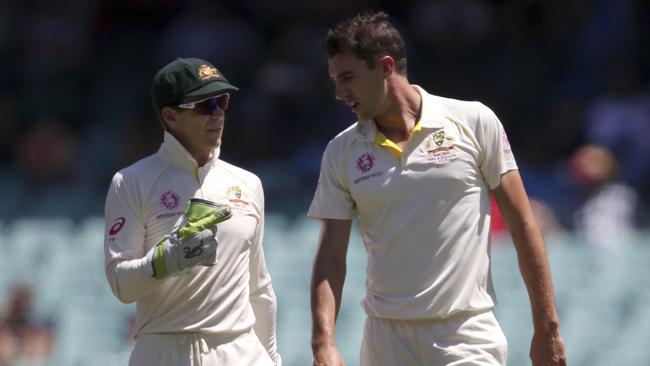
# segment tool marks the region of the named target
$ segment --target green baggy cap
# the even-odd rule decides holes
[[[164,107],[175,104],[179,104],[187,96],[197,97],[215,95],[240,90],[228,82],[218,69],[208,62],[204,60],[196,58],[178,58],[157,72],[153,79],[151,91],[154,106],[158,112]]]

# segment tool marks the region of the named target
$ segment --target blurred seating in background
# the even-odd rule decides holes
[[[132,345],[130,335],[134,306],[120,303],[111,293],[105,279],[103,260],[103,218],[95,217],[76,222],[68,219],[20,219],[2,222],[0,226],[0,265],[3,270],[0,280],[1,314],[6,317],[17,284],[29,284],[31,303],[26,317],[36,324],[45,324],[51,333],[51,350],[36,364],[25,356],[8,365],[44,365],[61,366],[92,365],[126,365]],[[558,233],[546,236],[559,311],[570,364],[575,366],[648,365],[650,357],[646,349],[650,341],[650,257],[650,233],[630,237],[603,260],[584,237]],[[279,346],[287,366],[311,365],[310,337],[311,329],[309,289],[311,267],[318,237],[319,223],[313,220],[270,212],[266,219],[265,252],[279,301],[278,318]],[[492,249],[492,271],[498,299],[496,314],[509,340],[509,365],[528,365],[528,349],[532,333],[532,324],[528,299],[517,265],[514,248],[507,238],[502,236]],[[365,252],[356,227],[350,244],[347,278],[337,328],[338,345],[349,365],[357,365],[365,316],[360,305],[365,289]],[[0,332],[1,349],[7,347],[5,332]]]

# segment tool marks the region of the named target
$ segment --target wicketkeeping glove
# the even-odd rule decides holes
[[[229,219],[232,215],[230,206],[196,198],[192,198],[185,208],[180,225],[149,251],[147,256],[153,267],[153,278],[162,279],[181,272],[187,268],[199,265],[210,266],[216,263],[216,252],[218,244],[216,237],[217,229],[217,224]]]

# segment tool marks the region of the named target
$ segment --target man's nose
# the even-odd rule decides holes
[[[335,98],[338,100],[344,100],[348,93],[348,88],[347,88],[343,86],[339,83],[336,83],[335,86]]]
[[[210,115],[210,119],[219,120],[223,120],[225,117],[225,112],[218,107],[214,110],[214,112]]]

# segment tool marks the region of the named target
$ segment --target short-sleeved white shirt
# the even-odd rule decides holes
[[[482,103],[455,100],[432,95],[415,85],[422,97],[421,118],[408,140],[399,159],[393,151],[379,145],[376,140],[380,135],[373,120],[357,122],[331,140],[323,155],[319,183],[307,216],[322,219],[348,219],[359,218],[362,237],[368,256],[366,295],[362,305],[368,315],[385,318],[402,319],[445,318],[459,311],[477,311],[491,309],[495,301],[489,266],[490,190],[499,186],[501,174],[518,168],[502,125],[494,113]]]

